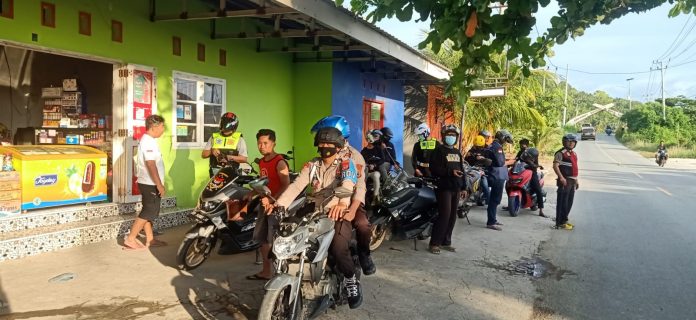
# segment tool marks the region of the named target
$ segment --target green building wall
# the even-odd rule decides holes
[[[297,145],[298,168],[315,153],[308,130],[316,119],[329,113],[331,109],[331,63],[305,63],[293,64],[291,56],[286,53],[256,53],[254,40],[210,40],[210,21],[149,22],[148,1],[138,0],[73,0],[47,1],[56,4],[56,28],[40,26],[40,0],[16,0],[14,4],[14,19],[0,18],[0,40],[5,40],[117,60],[126,63],[138,64],[157,68],[158,112],[166,119],[172,119],[172,71],[176,70],[204,76],[227,79],[227,110],[237,113],[240,118],[240,129],[246,138],[251,160],[258,156],[254,134],[261,128],[271,128],[278,133],[278,151],[284,152]],[[208,177],[207,160],[200,158],[200,149],[173,149],[171,125],[160,141],[167,168],[165,180],[168,193],[176,195],[179,206],[192,206]],[[88,36],[78,34],[78,14],[81,11],[90,13],[92,18],[92,35]],[[123,22],[123,43],[111,41],[111,19]],[[180,1],[158,1],[159,13],[173,13],[180,9]],[[179,36],[182,41],[182,53],[179,57],[172,54],[172,36]],[[222,20],[218,28],[228,32],[240,25],[238,20]],[[205,62],[197,61],[197,43],[205,44],[206,50]],[[227,50],[227,66],[220,66],[218,62],[219,49]],[[189,10],[194,11],[196,2],[189,0]],[[32,41],[32,32],[39,36],[37,41]],[[166,4],[173,6],[170,10],[161,6]]]

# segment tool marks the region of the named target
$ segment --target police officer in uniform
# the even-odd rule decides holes
[[[213,133],[207,142],[202,153],[202,158],[210,158],[210,166],[209,173],[212,178],[220,169],[226,165],[230,165],[234,170],[238,169],[240,163],[247,163],[248,160],[247,147],[241,133],[237,131],[239,123],[238,117],[233,112],[227,112],[222,117],[220,121],[220,132]]]
[[[434,151],[438,144],[438,141],[430,137],[430,129],[426,123],[422,123],[415,129],[415,133],[419,140],[416,144],[415,142],[412,153],[412,165],[414,169],[414,176],[422,176],[429,177],[431,176],[430,163],[430,154]]]

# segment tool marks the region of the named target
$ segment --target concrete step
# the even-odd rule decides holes
[[[83,204],[31,211],[15,216],[0,218],[0,234],[17,231],[33,229],[48,226],[52,226],[81,221],[85,221],[138,212],[142,206],[141,202],[123,204],[107,203]],[[166,197],[162,199],[161,207],[164,209],[176,207],[176,197]]]
[[[2,233],[0,235],[0,261],[15,259],[47,252],[113,239],[126,234],[129,230],[135,217],[135,213],[131,213],[70,222]],[[188,214],[192,210],[175,207],[169,207],[162,210],[159,217],[154,224],[155,230],[162,230],[190,222]]]

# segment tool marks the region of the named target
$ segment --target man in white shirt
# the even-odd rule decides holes
[[[162,136],[164,132],[164,119],[158,115],[152,115],[146,118],[146,132],[140,140],[137,158],[137,182],[142,198],[142,209],[132,226],[130,233],[124,240],[124,249],[142,249],[148,247],[164,246],[166,243],[154,238],[152,222],[159,216],[161,198],[165,195],[164,178],[164,164],[158,143],[156,139]],[[145,230],[146,242],[144,245],[136,238],[141,230]]]

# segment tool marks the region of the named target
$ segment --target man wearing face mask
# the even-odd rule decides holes
[[[430,161],[430,155],[435,149],[438,143],[435,139],[430,137],[430,129],[426,123],[422,123],[415,129],[415,133],[419,140],[414,145],[412,153],[412,165],[414,169],[414,176],[421,176],[430,177],[431,173],[429,161]]]
[[[488,183],[491,188],[487,211],[488,215],[487,222],[487,228],[500,231],[502,223],[497,221],[497,206],[501,203],[504,190],[505,183],[508,178],[508,173],[507,164],[503,147],[504,143],[513,143],[513,136],[506,130],[500,130],[495,134],[495,138],[488,149],[488,155],[492,162],[487,171]],[[509,163],[512,164],[514,160]]]
[[[276,205],[287,208],[298,195],[309,185],[311,189],[309,196],[312,206],[319,205],[339,187],[354,189],[358,180],[358,171],[352,159],[341,159],[338,153],[345,145],[345,140],[340,130],[333,127],[323,127],[316,132],[314,143],[320,156],[305,164],[299,175],[278,198]],[[352,236],[351,218],[346,215],[351,198],[333,199],[324,207],[328,210],[328,217],[335,221],[335,233],[329,250],[336,261],[336,268],[345,276],[343,285],[346,290],[347,299],[351,309],[358,308],[362,302],[362,289],[354,271],[355,267],[350,250],[350,243]]]
[[[339,152],[339,158],[346,160],[350,159],[355,164],[358,173],[357,182],[350,206],[346,215],[346,220],[351,221],[353,226],[356,230],[356,237],[358,253],[361,266],[365,275],[370,275],[376,273],[376,268],[371,257],[369,247],[371,240],[372,233],[365,209],[367,187],[366,184],[367,166],[365,160],[359,151],[351,146],[348,142],[350,135],[350,127],[347,120],[343,116],[337,115],[333,115],[321,119],[312,127],[311,132],[317,132],[322,128],[332,127],[338,129],[341,133],[344,139],[344,145]]]
[[[460,133],[459,128],[453,125],[447,125],[442,128],[443,144],[438,146],[432,153],[429,161],[432,175],[437,178],[437,184],[436,195],[439,215],[433,227],[430,242],[430,252],[434,254],[440,254],[441,249],[453,252],[457,250],[451,245],[451,237],[457,218],[457,210],[460,193],[464,186],[463,158],[459,150],[455,147]]]

